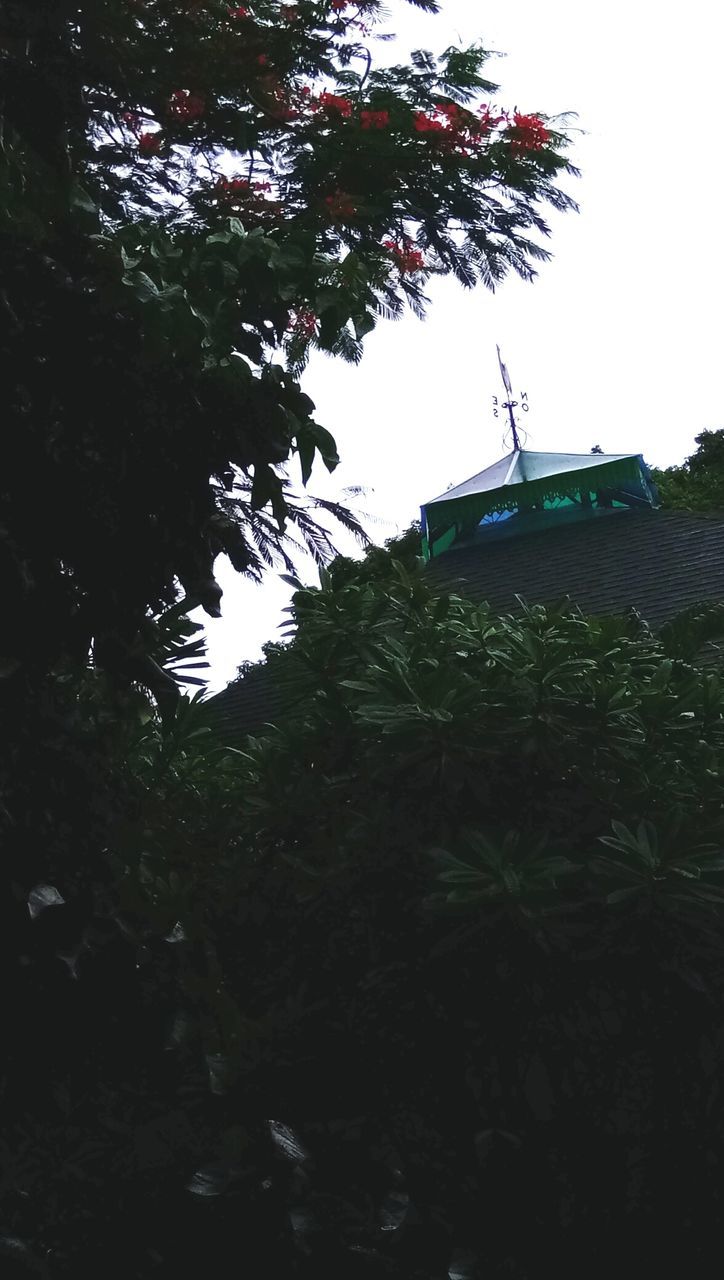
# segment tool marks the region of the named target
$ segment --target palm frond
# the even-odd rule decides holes
[[[181,601],[153,619],[148,619],[142,635],[144,653],[179,684],[191,684],[204,687],[206,683],[205,678],[190,673],[208,669],[206,640],[202,625],[193,621],[185,611],[186,603]]]
[[[286,508],[286,527],[282,531],[275,517],[268,508],[255,509],[252,504],[252,479],[239,471],[230,495],[219,486],[216,499],[223,529],[221,551],[228,554],[235,568],[245,576],[259,582],[266,569],[280,568],[290,575],[296,574],[300,558],[310,557],[316,565],[328,565],[339,552],[335,542],[335,526],[352,535],[361,547],[368,545],[370,540],[363,526],[362,517],[343,501],[297,492],[286,475],[279,473],[281,488]],[[357,498],[362,491],[358,487],[345,492]],[[320,522],[318,516],[328,517],[333,527]]]

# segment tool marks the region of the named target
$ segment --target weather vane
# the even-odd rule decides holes
[[[493,396],[493,410],[494,418],[498,417],[499,408],[507,410],[509,417],[514,451],[521,451],[519,432],[514,413],[514,409],[520,405],[521,412],[528,412],[529,408],[527,392],[521,392],[520,402],[514,400],[511,380],[507,369],[502,359],[499,345],[496,345],[499,366],[503,383],[507,397],[506,401],[500,402],[497,396]]]

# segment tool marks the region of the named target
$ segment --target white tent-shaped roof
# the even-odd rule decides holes
[[[644,460],[640,454],[566,453],[548,453],[515,449],[505,457],[430,501],[422,508],[423,544],[426,556],[434,556],[473,536],[485,525],[516,516],[515,522],[508,526],[510,533],[523,526],[523,520],[530,520],[532,513],[562,507],[576,509],[583,515],[600,509],[624,506],[654,505],[657,499]]]
[[[462,483],[452,487],[438,497],[431,499],[429,503],[438,503],[478,493],[484,493],[502,487],[599,466],[638,456],[626,454],[594,454],[550,453],[517,449]]]

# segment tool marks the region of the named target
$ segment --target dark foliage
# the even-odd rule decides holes
[[[514,270],[528,277],[544,252],[528,233],[546,233],[540,209],[573,205],[554,183],[570,166],[561,153],[567,137],[534,115],[527,126],[480,116],[480,96],[494,88],[481,74],[488,55],[480,48],[416,56],[411,67],[375,68],[370,51],[381,6],[302,0],[294,6],[259,0],[249,9],[211,0],[179,4],[168,0],[35,0],[3,5],[0,18],[2,145],[0,176],[0,359],[6,426],[0,506],[0,570],[3,596],[16,623],[4,642],[6,664],[42,674],[64,660],[83,662],[94,643],[97,661],[120,676],[145,614],[175,603],[179,588],[216,617],[220,595],[212,564],[224,552],[239,572],[253,571],[258,559],[246,504],[232,502],[238,482],[250,488],[253,510],[269,509],[280,528],[289,511],[279,466],[297,456],[305,484],[317,454],[330,469],[338,462],[333,438],[317,421],[296,376],[311,344],[353,360],[380,313],[396,314],[405,298],[419,310],[429,272],[453,272],[466,284]]]
[[[239,751],[220,745],[203,704],[183,702],[172,723],[138,718],[95,759],[94,787],[110,786],[117,819],[64,907],[50,888],[35,891],[32,921],[18,899],[15,939],[23,939],[12,990],[6,1096],[4,1209],[9,1234],[56,1275],[235,1274],[242,1265],[289,1277],[388,1276],[403,1280],[538,1274],[551,1258],[562,1275],[670,1264],[704,1274],[723,1220],[717,1169],[724,1130],[718,1078],[722,1056],[722,766],[724,691],[719,673],[696,665],[697,636],[680,623],[657,640],[635,620],[585,620],[574,610],[530,610],[513,620],[455,598],[431,596],[420,574],[379,551],[353,570],[350,561],[295,598],[296,639],[273,656],[301,695],[296,715]],[[89,919],[82,892],[103,867],[107,873]],[[84,733],[100,732],[86,704]],[[85,701],[105,702],[91,681]],[[28,1037],[27,1004],[38,1013]]]
[[[286,550],[276,534],[286,526],[323,562],[332,549],[313,517],[346,512],[292,499],[283,467],[297,458],[305,485],[317,454],[332,469],[338,454],[298,381],[310,346],[354,360],[377,319],[424,307],[424,282],[436,271],[494,286],[512,269],[527,279],[544,256],[542,209],[572,206],[559,187],[567,138],[550,118],[495,114],[482,48],[415,54],[410,65],[379,69],[369,53],[379,4],[312,0],[244,6],[176,0],[42,0],[0,6],[0,349],[6,433],[0,493],[0,574],[8,622],[2,635],[0,793],[3,1016],[1,1274],[148,1280],[183,1275],[426,1279],[589,1269],[625,1267],[627,1239],[647,1261],[705,1273],[706,1244],[721,1225],[720,993],[722,690],[718,672],[697,666],[697,644],[715,625],[702,614],[655,640],[638,625],[533,609],[515,621],[428,591],[416,570],[416,537],[322,573],[323,590],[296,595],[294,644],[273,655],[298,690],[297,714],[240,752],[221,742],[203,699],[177,696],[178,679],[199,679],[204,649],[185,612],[196,602],[218,614],[217,554],[253,575]]]
[[[697,450],[680,465],[652,472],[663,505],[670,508],[697,511],[724,511],[724,430],[703,430],[696,438]]]

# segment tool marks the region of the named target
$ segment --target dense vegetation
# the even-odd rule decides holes
[[[724,512],[724,429],[714,430],[705,430],[695,437],[698,449],[680,465],[653,471],[653,477],[658,489],[662,503],[666,507],[700,511]]]
[[[249,1273],[302,1277],[518,1275],[616,1265],[631,1234],[651,1266],[665,1259],[702,1273],[708,1236],[719,1227],[722,832],[722,686],[717,670],[697,665],[698,639],[718,618],[686,620],[654,639],[641,624],[533,609],[514,620],[427,590],[410,545],[333,566],[321,589],[296,594],[294,644],[269,656],[295,693],[295,709],[264,739],[227,747],[203,701],[178,696],[177,674],[198,675],[204,652],[187,609],[220,609],[212,562],[225,551],[240,572],[257,573],[279,553],[285,520],[323,560],[330,551],[305,500],[293,501],[283,466],[293,462],[305,483],[316,455],[332,468],[337,448],[299,384],[309,346],[355,360],[373,323],[422,304],[425,281],[439,271],[490,284],[541,259],[542,207],[567,208],[565,135],[552,119],[494,107],[482,49],[415,54],[410,66],[377,67],[371,52],[380,6],[371,0],[260,0],[249,6],[163,0],[38,0],[1,6],[2,134],[0,181],[0,340],[7,437],[0,491],[0,571],[7,616],[0,667],[3,992],[1,1191],[3,1276],[140,1278]]]
[[[510,619],[454,597],[431,595],[421,573],[377,551],[359,571],[295,596],[296,639],[268,659],[295,694],[295,710],[264,737],[228,749],[206,725],[207,707],[184,701],[170,726],[143,716],[109,736],[99,677],[89,674],[79,731],[105,741],[105,758],[94,758],[94,800],[115,803],[114,826],[104,837],[119,879],[90,922],[39,889],[15,999],[38,998],[36,965],[46,977],[35,1035],[14,1044],[11,1096],[23,1119],[6,1127],[7,1199],[14,1231],[54,1249],[54,1276],[102,1265],[105,1275],[163,1275],[186,1266],[227,1274],[251,1259],[278,1275],[445,1277],[453,1257],[464,1275],[535,1275],[545,1258],[572,1276],[594,1251],[602,1267],[619,1266],[627,1248],[644,1249],[651,1263],[700,1264],[722,1218],[716,1168],[723,1134],[719,1090],[722,977],[724,690],[718,671],[698,666],[696,624],[674,623],[655,639],[638,620],[584,619],[574,610],[532,609]]]
[[[3,1274],[158,1276],[200,1271],[227,1274],[259,1264],[272,1275],[305,1263],[289,1235],[289,1189],[260,1106],[224,1089],[222,1075],[249,1042],[242,1028],[275,1023],[275,1010],[251,1017],[264,995],[255,977],[247,994],[219,970],[239,903],[210,903],[228,867],[240,868],[241,843],[239,762],[202,733],[204,710],[179,698],[177,676],[197,678],[203,649],[187,613],[200,603],[214,617],[220,608],[213,561],[225,552],[238,571],[258,576],[275,559],[291,567],[290,530],[322,561],[333,549],[316,516],[326,505],[293,493],[318,458],[334,468],[337,448],[299,382],[311,346],[354,361],[370,328],[409,305],[421,313],[427,279],[440,272],[493,286],[511,270],[529,278],[545,256],[543,211],[573,206],[557,179],[571,171],[562,124],[531,110],[496,107],[483,48],[414,53],[410,64],[380,65],[374,54],[385,15],[376,0],[258,0],[245,7],[209,0],[22,0],[0,5],[0,342],[5,436],[0,496],[0,585],[7,613],[0,655],[0,835],[5,1054],[2,1063]],[[198,1171],[210,1162],[243,1194],[230,1202],[205,1195],[215,1180]],[[333,506],[330,513],[355,528],[348,512]],[[414,0],[433,15],[435,0]]]

